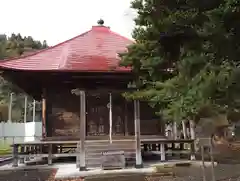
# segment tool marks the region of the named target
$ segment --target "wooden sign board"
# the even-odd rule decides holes
[[[124,152],[122,151],[106,151],[108,152],[103,152],[102,155],[102,169],[121,169],[125,168],[125,159]]]

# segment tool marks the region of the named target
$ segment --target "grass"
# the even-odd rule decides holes
[[[12,149],[11,149],[10,145],[4,144],[0,144],[0,156],[3,155],[7,155],[12,153]]]

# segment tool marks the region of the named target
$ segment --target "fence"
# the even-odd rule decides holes
[[[7,147],[11,144],[15,142],[19,142],[34,141],[38,137],[42,135],[41,111],[41,102],[36,102],[33,98],[23,94],[10,93],[9,96],[3,96],[0,102],[0,147]]]
[[[24,139],[22,138],[21,142],[22,141],[32,141],[34,140],[34,136],[41,136],[42,134],[42,123],[40,122],[35,122],[19,123],[5,122],[1,122],[0,125],[0,137],[26,137]]]

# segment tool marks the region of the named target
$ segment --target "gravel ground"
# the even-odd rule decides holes
[[[11,171],[3,170],[5,171],[0,171],[0,181],[51,181],[55,179],[53,177],[55,176],[56,170],[52,169],[32,169],[30,170],[21,170]]]
[[[239,178],[240,180],[240,164],[234,164],[236,165],[230,164],[219,164],[214,168],[215,176],[216,180],[229,180],[229,178]],[[191,180],[198,181],[202,181],[202,169],[199,167],[192,167],[188,168],[177,168],[175,171],[176,178],[172,180],[181,181],[193,181]],[[208,168],[204,171],[206,171],[206,180],[208,181],[212,180],[211,168]]]
[[[174,176],[161,176],[157,175],[147,176],[139,174],[123,175],[114,175],[91,177],[86,178],[86,181],[202,181],[202,169],[199,167],[180,167],[175,169],[174,170]],[[215,176],[217,181],[240,181],[240,164],[231,165],[229,164],[220,164],[215,167]],[[206,179],[207,181],[211,181],[212,180],[211,169],[207,167],[206,172]]]
[[[148,176],[141,174],[134,174],[122,175],[124,174],[118,175],[108,175],[93,177],[88,177],[84,179],[87,181],[202,181],[202,173],[200,167],[181,167],[174,169],[174,176],[170,176],[148,175]],[[0,171],[0,181],[54,181],[54,176],[57,170],[51,169],[37,169],[35,170],[27,170],[5,171]],[[215,173],[217,181],[240,181],[240,164],[220,164],[215,167]],[[207,181],[211,181],[211,169],[207,167],[206,172]],[[77,178],[75,179],[69,179],[73,181],[79,181],[83,179]]]

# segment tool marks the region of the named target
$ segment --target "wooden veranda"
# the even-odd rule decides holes
[[[17,167],[18,166],[18,162],[22,163],[30,157],[47,158],[49,166],[53,163],[53,159],[64,157],[76,157],[76,165],[79,169],[81,163],[80,159],[81,151],[81,141],[58,141],[39,141],[24,143],[17,143],[13,145],[14,155],[14,166]],[[101,139],[97,140],[86,140],[84,143],[86,154],[84,159],[87,167],[101,167],[102,152],[109,152],[123,150],[127,165],[135,164],[136,156],[136,142],[133,136],[128,136],[123,139],[113,138],[111,143],[107,140]],[[151,152],[156,152],[160,155],[161,161],[167,161],[166,155],[169,154],[188,155],[188,159],[194,159],[195,155],[194,144],[194,140],[186,140],[182,139],[174,140],[170,140],[162,137],[150,136],[141,136],[140,143],[140,148],[142,153]],[[190,149],[186,149],[186,145],[189,145]]]

